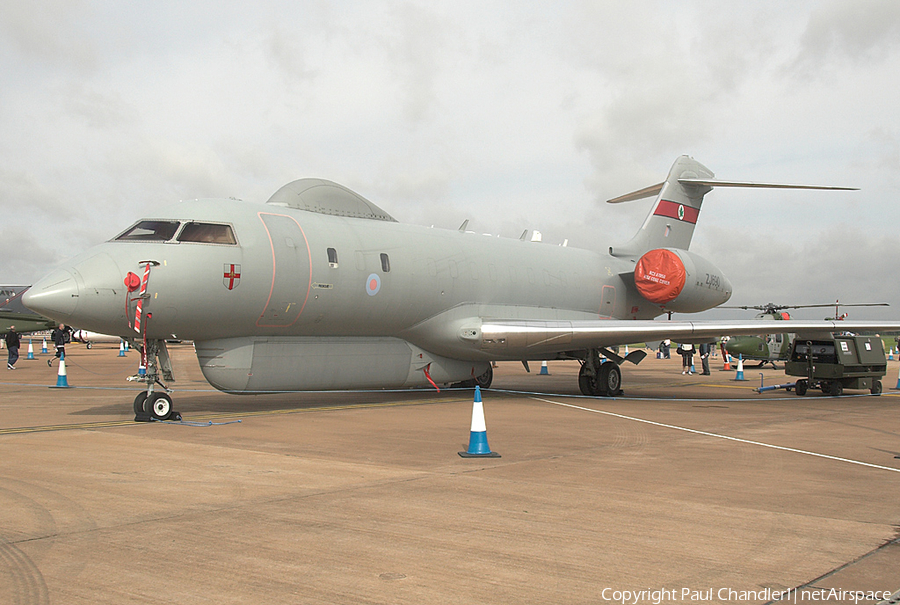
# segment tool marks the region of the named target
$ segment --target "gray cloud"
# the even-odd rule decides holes
[[[858,2],[844,2],[834,0],[814,5],[808,24],[800,39],[800,48],[797,61],[806,65],[825,64],[835,58],[841,58],[854,62],[879,62],[887,59],[900,45],[900,5],[890,0],[862,0]]]

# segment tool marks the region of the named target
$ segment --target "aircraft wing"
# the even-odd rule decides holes
[[[482,349],[486,351],[522,351],[529,357],[565,351],[604,347],[667,339],[682,343],[696,343],[709,342],[724,336],[764,334],[773,328],[772,324],[760,325],[759,320],[737,321],[666,321],[644,320],[509,320],[483,319],[480,330]],[[813,321],[791,320],[777,327],[809,339],[829,338],[832,333],[845,331],[886,334],[900,331],[900,322],[870,321]]]

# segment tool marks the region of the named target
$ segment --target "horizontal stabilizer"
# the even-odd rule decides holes
[[[677,178],[678,183],[689,186],[698,186],[744,188],[798,189],[855,191],[860,189],[853,187],[808,185],[748,182],[740,181],[730,181],[714,179],[684,178]],[[665,183],[659,183],[606,201],[612,204],[634,201],[654,196],[660,193]]]
[[[711,179],[679,178],[678,182],[685,185],[691,185],[715,187],[732,187],[755,188],[794,189],[829,190],[858,190],[860,188],[835,186],[801,185],[791,184],[763,183],[735,181],[730,181]]]
[[[665,182],[650,186],[628,194],[623,195],[607,201],[607,203],[620,203],[638,200],[657,195],[662,189],[665,183]]]

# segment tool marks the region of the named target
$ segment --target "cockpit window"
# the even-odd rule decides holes
[[[188,242],[219,244],[236,245],[236,240],[231,226],[223,224],[203,223],[194,222],[185,224],[176,241],[183,242]]]
[[[142,220],[114,239],[117,241],[155,241],[162,242],[170,240],[174,235],[178,228],[180,223],[176,221],[148,220]]]

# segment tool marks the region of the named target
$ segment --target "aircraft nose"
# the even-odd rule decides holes
[[[76,311],[80,293],[79,287],[73,274],[65,269],[60,269],[53,272],[33,285],[22,297],[23,304],[31,310],[54,319],[70,319]]]

